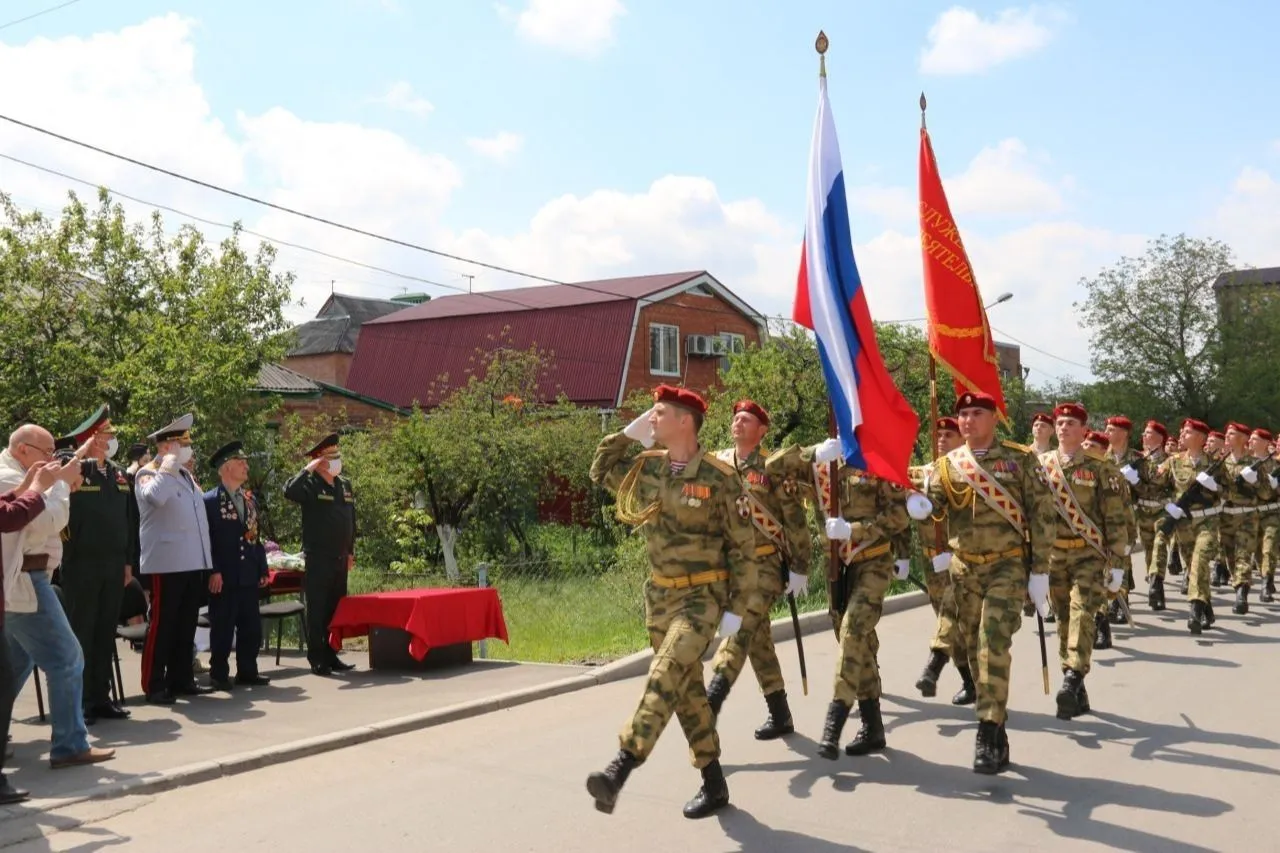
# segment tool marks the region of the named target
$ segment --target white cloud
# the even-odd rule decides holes
[[[415,93],[411,85],[406,81],[394,81],[383,94],[370,101],[381,104],[391,109],[409,113],[420,116],[426,116],[434,110],[434,106],[427,100]]]
[[[1240,264],[1263,267],[1280,265],[1280,181],[1269,172],[1255,166],[1247,166],[1240,172],[1227,195],[1203,225],[1207,234],[1227,242],[1234,249]]]
[[[615,24],[627,12],[621,0],[529,0],[523,11],[517,12],[502,4],[497,5],[498,12],[504,19],[514,22],[520,35],[529,40],[574,55],[586,57],[596,56],[613,43],[615,36]]]
[[[467,140],[467,144],[472,150],[481,155],[499,162],[505,162],[523,148],[524,140],[522,135],[506,131],[502,131],[491,137],[483,138],[471,138]]]
[[[971,9],[955,6],[942,13],[926,34],[927,45],[921,53],[919,71],[924,74],[949,75],[973,74],[1031,54],[1047,45],[1054,34],[1054,28],[1065,21],[1065,15],[1056,9],[1032,6],[1026,9],[1009,8],[990,19],[984,19]]]

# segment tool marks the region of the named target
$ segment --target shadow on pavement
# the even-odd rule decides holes
[[[726,836],[739,844],[741,853],[802,853],[865,853],[865,849],[814,838],[797,832],[774,829],[762,823],[747,812],[732,807],[727,811],[716,815]]]

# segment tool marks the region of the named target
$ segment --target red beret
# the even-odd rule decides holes
[[[1087,412],[1081,403],[1063,403],[1055,407],[1053,414],[1055,420],[1063,417],[1076,419],[1083,424],[1087,423],[1088,417]]]
[[[1221,431],[1216,430],[1211,430],[1208,434],[1209,438],[1217,437],[1215,438],[1225,439],[1225,434]]]
[[[1274,441],[1272,433],[1264,428],[1257,428],[1252,432],[1252,437],[1256,437],[1268,442]]]
[[[1204,422],[1200,420],[1192,418],[1186,418],[1182,425],[1184,429],[1189,428],[1208,436],[1212,434],[1210,427]]]
[[[1251,433],[1250,429],[1245,425],[1238,422],[1229,422],[1226,426],[1225,430],[1229,432],[1233,431],[1241,433],[1247,436]]]
[[[1098,445],[1104,450],[1109,448],[1109,439],[1104,432],[1096,431],[1089,431],[1086,436],[1086,440],[1087,440]]]
[[[961,410],[969,408],[976,408],[988,410],[993,412],[997,411],[996,401],[993,396],[982,392],[976,392],[966,391],[959,396],[955,405],[955,412],[958,414]]]
[[[745,412],[752,415],[765,426],[769,426],[770,422],[769,415],[763,407],[753,401],[748,399],[738,401],[734,406],[733,411],[735,415],[741,412]]]
[[[936,428],[939,430],[948,430],[959,433],[959,426],[957,420],[952,417],[942,417],[937,420]]]
[[[1145,426],[1145,428],[1156,432],[1163,436],[1166,440],[1170,437],[1167,428],[1161,423],[1153,419],[1148,421]]]
[[[1043,422],[1052,426],[1054,425],[1054,420],[1050,414],[1043,412],[1037,412],[1032,419],[1032,423],[1033,425],[1038,422]]]
[[[1104,425],[1109,426],[1113,426],[1128,431],[1132,431],[1133,424],[1129,418],[1122,415],[1107,418]]]
[[[658,386],[653,393],[654,403],[661,402],[671,404],[687,409],[701,415],[705,415],[707,406],[705,400],[693,390],[663,384]]]

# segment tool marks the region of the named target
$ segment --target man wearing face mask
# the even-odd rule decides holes
[[[354,565],[354,545],[356,526],[353,492],[350,481],[339,476],[342,468],[338,434],[329,434],[306,454],[312,459],[307,466],[287,483],[284,490],[286,498],[299,504],[302,511],[302,540],[305,561],[304,590],[306,605],[308,659],[314,674],[325,676],[355,668],[340,659],[328,643],[328,628],[339,603],[347,592],[347,574]]]
[[[74,449],[95,435],[80,488],[71,495],[69,520],[65,535],[61,581],[68,618],[84,654],[84,705],[86,722],[91,724],[100,719],[125,719],[131,713],[110,699],[112,654],[122,598],[138,558],[138,511],[131,484],[123,469],[111,460],[119,448],[108,406],[103,405],[58,444]]]
[[[137,472],[134,480],[140,520],[140,572],[151,577],[152,618],[143,652],[142,679],[148,702],[171,706],[179,696],[206,695],[213,689],[196,683],[192,651],[206,574],[212,566],[208,523],[201,490],[185,466],[192,456],[191,438],[192,414],[187,414],[148,436],[156,445],[156,458]]]

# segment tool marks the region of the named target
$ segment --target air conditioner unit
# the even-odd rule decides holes
[[[686,344],[687,352],[689,356],[711,356],[715,354],[713,350],[713,338],[706,335],[689,335]]]

